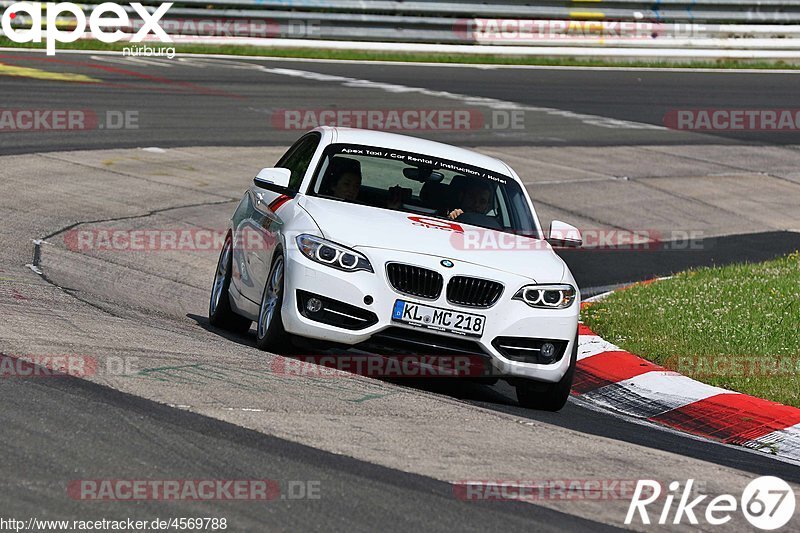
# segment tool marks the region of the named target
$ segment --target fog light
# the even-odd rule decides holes
[[[306,308],[310,313],[315,313],[321,310],[323,306],[323,304],[321,300],[317,298],[309,298],[306,303]]]
[[[546,361],[552,361],[555,355],[556,348],[552,343],[546,342],[542,344],[540,352],[542,358]]]

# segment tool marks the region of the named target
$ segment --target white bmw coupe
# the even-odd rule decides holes
[[[388,357],[405,354],[460,354],[485,363],[485,377],[506,380],[515,387],[520,405],[547,410],[561,410],[569,397],[576,361],[580,295],[572,274],[551,246],[581,246],[580,231],[565,223],[554,221],[546,238],[527,192],[516,173],[502,161],[460,148],[401,135],[347,128],[319,127],[302,136],[273,167],[261,170],[237,207],[218,262],[210,298],[209,315],[211,325],[245,332],[255,320],[257,347],[280,352],[290,343],[309,341],[337,347],[351,347]]]

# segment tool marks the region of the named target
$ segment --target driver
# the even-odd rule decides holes
[[[337,157],[332,160],[327,183],[327,189],[324,194],[343,200],[354,202],[357,198],[361,187],[362,179],[360,164],[357,160]]]
[[[459,196],[459,204],[463,207],[454,209],[446,214],[449,219],[454,220],[465,213],[477,213],[485,216],[491,209],[493,192],[491,185],[483,180],[473,179],[468,182],[461,190]]]

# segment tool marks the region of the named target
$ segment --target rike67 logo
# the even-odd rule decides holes
[[[59,3],[46,3],[46,22],[43,32],[42,19],[43,3],[20,2],[12,5],[3,13],[1,21],[3,34],[16,43],[39,43],[46,39],[47,55],[55,55],[56,43],[72,43],[85,35],[87,24],[87,16],[78,5],[69,2]],[[106,2],[95,7],[88,18],[88,24],[93,38],[105,43],[114,43],[122,39],[127,34],[117,28],[130,26],[129,14],[121,5],[111,2]],[[173,41],[158,23],[173,4],[169,3],[162,4],[152,13],[148,11],[139,3],[130,3],[131,8],[141,17],[143,24],[139,30],[129,41],[139,44],[149,32],[154,34],[160,41],[169,43]],[[12,26],[12,21],[23,13],[31,22],[30,28],[24,29]],[[57,27],[59,19],[63,19],[65,15],[73,17],[75,21],[75,26],[68,30],[62,30]],[[116,27],[116,31],[107,31]]]

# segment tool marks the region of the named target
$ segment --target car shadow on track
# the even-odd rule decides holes
[[[228,331],[224,329],[211,326],[207,317],[189,313],[184,315],[195,322],[198,326],[207,331],[243,346],[251,347],[255,347],[255,341],[254,336],[251,332],[252,328],[246,334],[239,334]]]
[[[501,381],[494,385],[489,385],[482,383],[459,378],[436,377],[426,378],[404,378],[400,377],[384,378],[377,378],[391,383],[431,393],[444,395],[457,399],[469,402],[478,402],[518,408],[515,395],[514,389]],[[252,328],[245,334],[237,334],[210,325],[207,317],[187,313],[186,317],[192,320],[201,328],[243,346],[255,348],[255,336]],[[313,355],[330,355],[337,353],[341,355],[342,351],[319,350],[314,351]],[[312,355],[307,349],[302,350],[298,349],[296,353],[285,353],[279,354],[288,357],[296,356],[301,352],[305,355]],[[356,354],[357,352],[343,352]]]

